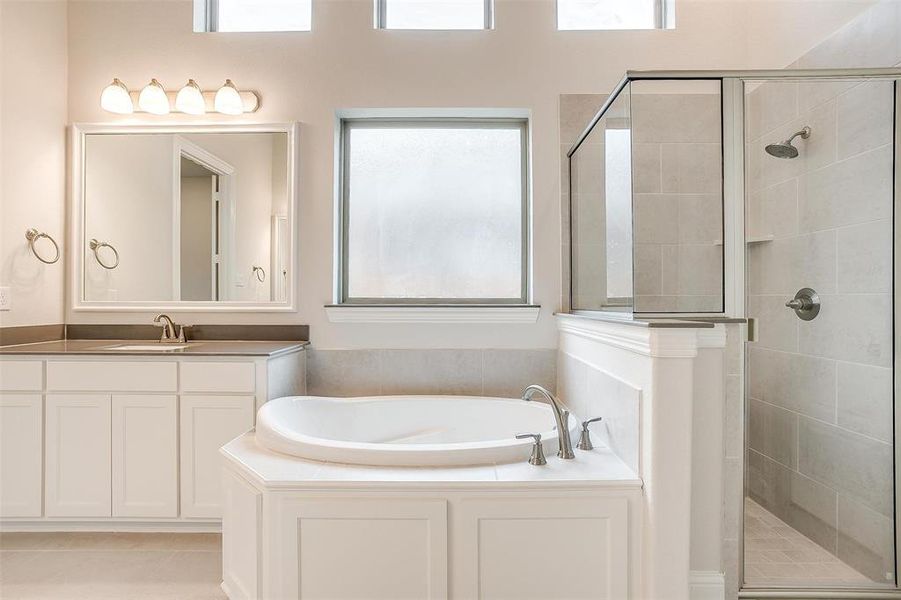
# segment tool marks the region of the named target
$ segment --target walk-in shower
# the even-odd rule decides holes
[[[896,526],[898,466],[894,319],[896,300],[895,221],[899,196],[898,69],[711,72],[630,72],[617,86],[567,153],[569,200],[569,302],[572,312],[616,311],[645,316],[748,319],[742,328],[735,389],[742,402],[726,403],[723,548],[724,568],[742,597],[857,597],[861,594],[893,594],[899,591]]]

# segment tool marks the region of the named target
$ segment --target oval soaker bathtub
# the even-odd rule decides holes
[[[557,434],[552,409],[548,404],[509,399],[465,396],[392,396],[341,398],[295,396],[275,399],[263,405],[257,415],[256,440],[268,449],[312,460],[367,465],[424,466],[472,465],[526,461],[530,454],[532,440],[518,440],[513,436],[523,433],[541,433],[546,454],[551,455],[557,451]],[[575,416],[569,416],[571,434],[577,429]]]

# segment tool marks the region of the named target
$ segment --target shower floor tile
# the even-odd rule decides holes
[[[745,583],[752,586],[780,586],[809,585],[813,583],[826,583],[848,585],[872,584],[871,580],[843,562],[826,550],[785,523],[751,499],[745,498],[744,534],[745,540],[744,562]]]

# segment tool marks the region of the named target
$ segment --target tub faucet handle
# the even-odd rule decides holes
[[[582,428],[579,441],[576,447],[581,450],[591,450],[594,448],[590,438],[589,424],[601,421],[604,417],[597,417],[581,422]]]
[[[541,436],[540,434],[520,434],[515,436],[516,439],[522,439],[533,438],[534,442],[531,455],[528,462],[532,465],[539,466],[546,465],[547,463],[544,453]]]

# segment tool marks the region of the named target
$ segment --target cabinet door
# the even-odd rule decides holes
[[[43,443],[42,398],[40,394],[0,394],[0,517],[40,517],[42,510],[42,473]]]
[[[221,517],[221,489],[222,471],[219,450],[221,446],[250,429],[253,425],[255,400],[253,396],[199,396],[182,396],[180,401],[181,477],[181,514],[186,517],[217,518]]]
[[[513,496],[463,499],[456,512],[453,539],[454,590],[459,597],[485,600],[565,598],[569,600],[626,600],[634,597],[629,588],[629,558],[633,548],[629,538],[629,501],[627,497],[582,496],[526,496],[524,492]]]
[[[172,395],[112,395],[112,514],[116,517],[178,517],[177,481],[177,420],[176,397]]]
[[[94,394],[48,394],[46,401],[46,515],[56,517],[107,517],[111,515],[111,407],[110,396]]]

